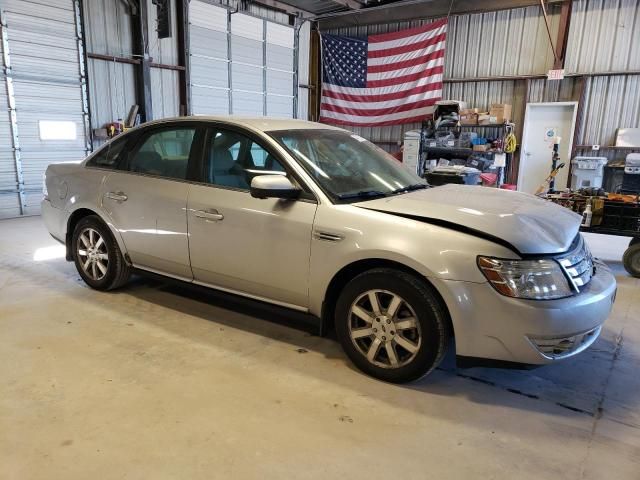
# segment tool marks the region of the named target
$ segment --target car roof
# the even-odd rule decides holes
[[[264,132],[282,130],[317,129],[343,130],[343,129],[329,125],[310,121],[286,118],[247,116],[209,116],[200,115],[196,116],[167,118],[142,124],[143,127],[148,125],[155,124],[190,121],[204,121],[219,122],[252,128],[252,129]]]

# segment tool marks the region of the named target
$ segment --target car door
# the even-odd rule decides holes
[[[294,307],[306,308],[308,303],[309,261],[313,222],[318,201],[307,191],[298,200],[252,198],[249,191],[251,177],[261,174],[286,175],[295,183],[302,186],[285,164],[266,143],[241,130],[228,128],[215,128],[208,132],[205,142],[201,173],[201,183],[190,186],[188,205],[189,243],[192,269],[195,282],[212,286]]]
[[[188,280],[192,279],[189,257],[186,210],[189,185],[186,181],[189,163],[197,127],[193,123],[152,128],[141,135],[119,168],[107,177],[102,188],[102,206],[120,233],[130,258],[134,266]]]

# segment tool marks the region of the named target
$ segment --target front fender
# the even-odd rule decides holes
[[[319,315],[329,286],[338,272],[351,264],[364,260],[383,260],[398,263],[415,271],[426,278],[433,279],[432,283],[442,285],[438,280],[448,280],[484,283],[486,279],[477,267],[477,255],[485,255],[506,258],[518,258],[515,253],[503,246],[473,235],[430,224],[346,205],[323,205],[318,208],[314,225],[314,237],[311,244],[310,267],[310,312]]]

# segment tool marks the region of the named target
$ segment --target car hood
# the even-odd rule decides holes
[[[568,209],[528,194],[491,188],[450,184],[353,204],[354,206],[410,218],[451,228],[490,239],[506,245],[521,254],[542,254],[559,253],[567,251],[578,233],[582,217]]]

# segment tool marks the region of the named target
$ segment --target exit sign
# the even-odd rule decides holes
[[[564,69],[559,69],[557,70],[549,70],[547,76],[548,80],[562,80],[564,77]]]

